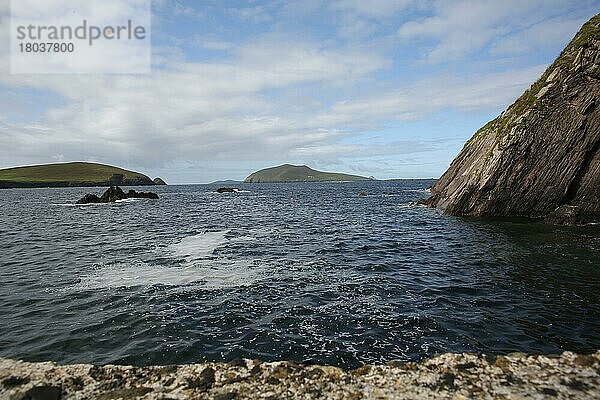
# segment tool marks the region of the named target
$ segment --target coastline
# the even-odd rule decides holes
[[[32,363],[4,358],[0,358],[0,398],[5,399],[211,399],[225,400],[240,399],[274,399],[291,398],[314,399],[324,398],[337,399],[412,399],[519,398],[600,399],[600,350],[590,355],[579,355],[569,352],[558,355],[531,355],[516,353],[500,356],[464,353],[460,354],[445,353],[417,362],[392,362],[382,365],[366,365],[355,370],[345,371],[336,367],[316,365],[302,365],[290,362],[261,362],[257,360],[239,360],[228,363],[212,363],[141,367],[114,365],[99,366],[84,364],[60,366],[52,362]]]

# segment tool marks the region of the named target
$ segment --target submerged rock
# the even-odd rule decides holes
[[[148,192],[137,192],[134,190],[129,190],[126,194],[119,186],[112,186],[106,190],[102,196],[100,197],[94,194],[87,194],[82,198],[75,203],[78,204],[106,203],[108,203],[129,198],[139,198],[158,199],[159,197],[156,193]]]
[[[586,215],[582,213],[581,207],[575,206],[566,205],[562,205],[555,210],[549,214],[544,218],[544,222],[551,224],[558,225],[578,225],[586,223],[587,221]]]
[[[600,217],[600,106],[600,15],[596,15],[585,24],[561,54],[539,79],[503,113],[480,129],[464,146],[449,168],[432,188],[428,205],[440,208],[446,213],[455,215],[544,218],[551,223],[586,223]]]

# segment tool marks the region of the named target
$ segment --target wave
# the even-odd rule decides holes
[[[408,208],[415,208],[420,206],[415,202],[409,202],[407,203],[403,203],[398,205],[399,208],[407,209]]]
[[[53,206],[68,207],[78,207],[97,206],[103,206],[111,203],[89,203],[85,204],[67,203],[52,203]]]
[[[117,203],[122,203],[135,202],[141,200],[140,198],[127,198],[118,200],[114,201]]]
[[[114,203],[128,203],[135,202],[141,200],[140,198],[127,198],[125,199],[117,200],[114,202],[109,202],[103,203],[105,202],[97,203],[87,203],[83,204],[71,203],[52,203],[53,206],[70,207],[77,207],[98,206],[103,206],[110,205]]]

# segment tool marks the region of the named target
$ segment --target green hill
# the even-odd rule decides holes
[[[337,173],[325,172],[314,170],[306,166],[298,166],[287,164],[279,166],[263,169],[253,173],[246,178],[244,182],[249,183],[285,182],[316,182],[339,181],[364,181],[374,179],[360,176],[341,173]]]
[[[78,186],[98,186],[121,185],[127,186],[148,185],[156,184],[146,175],[112,166],[100,164],[83,162],[70,162],[53,164],[19,167],[4,169],[0,169],[0,188],[31,187],[55,187]]]

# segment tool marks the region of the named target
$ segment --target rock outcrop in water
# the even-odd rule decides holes
[[[216,191],[218,193],[230,193],[239,192],[239,190],[238,188],[222,187],[221,188],[217,188]]]
[[[58,366],[52,363],[30,363],[0,358],[0,399],[42,399],[217,399],[221,400],[246,399],[454,399],[481,398],[518,399],[524,398],[597,399],[600,392],[600,351],[592,355],[578,355],[566,352],[559,356],[530,356],[518,353],[506,356],[491,356],[468,354],[443,354],[419,363],[394,362],[377,366],[367,365],[348,372],[332,366],[302,365],[289,362],[262,363],[257,360],[238,360],[227,364],[221,363],[140,367],[108,365],[104,366],[82,365]]]
[[[445,213],[457,215],[546,218],[546,222],[576,224],[594,221],[600,219],[600,106],[600,15],[596,15],[586,23],[554,62],[535,83],[504,112],[475,133],[432,189],[428,204],[443,209]]]
[[[156,193],[148,192],[137,192],[134,190],[129,190],[126,194],[119,186],[112,186],[104,192],[104,194],[100,197],[94,194],[87,194],[82,198],[75,203],[78,204],[106,203],[108,203],[126,199],[131,198],[139,198],[158,199],[159,197]]]

